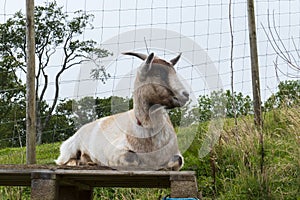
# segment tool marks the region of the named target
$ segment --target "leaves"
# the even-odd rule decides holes
[[[35,7],[34,17],[35,23],[35,30],[36,64],[37,62],[36,77],[37,121],[38,139],[39,142],[44,129],[52,129],[55,124],[51,124],[51,118],[55,113],[55,109],[58,103],[58,99],[60,94],[60,87],[59,82],[60,78],[65,71],[75,66],[87,61],[92,61],[95,65],[96,69],[99,65],[99,60],[107,56],[111,55],[109,51],[99,48],[97,42],[90,40],[84,40],[79,37],[86,28],[93,28],[91,23],[94,16],[82,11],[77,11],[72,14],[64,12],[62,7],[59,7],[55,1],[45,2],[45,5]],[[0,24],[0,63],[2,82],[1,95],[9,108],[11,103],[18,97],[25,101],[25,96],[20,96],[21,92],[18,88],[24,89],[24,85],[15,73],[20,70],[26,73],[26,17],[20,10],[17,12],[3,24]],[[48,90],[49,80],[55,80],[54,84],[53,101],[49,102],[45,102],[45,97]],[[57,71],[49,74],[47,68],[56,61],[58,55],[62,61]],[[102,67],[97,77],[104,82],[109,76]],[[62,49],[62,51],[57,51],[57,49]]]
[[[278,108],[287,107],[291,107],[299,105],[300,101],[300,80],[289,80],[281,82],[280,82],[278,86],[278,91],[274,94],[271,95],[265,103],[264,106],[265,111],[267,111]]]

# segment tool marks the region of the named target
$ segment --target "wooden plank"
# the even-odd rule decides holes
[[[182,177],[190,177],[190,179],[195,178],[195,173],[187,171],[178,172],[162,171],[123,171],[101,170],[61,170],[59,169],[54,172],[60,177],[62,183],[70,181],[72,182],[77,181],[89,185],[93,187],[135,187],[142,188],[140,187],[159,188],[166,188],[170,187],[170,177],[173,176],[179,175]]]
[[[99,169],[98,167],[61,167],[55,166],[23,165],[0,165],[0,185],[7,186],[32,186],[32,199],[44,199],[44,195],[45,193],[48,199],[91,199],[92,195],[92,187],[106,187],[149,188],[171,188],[171,197],[197,197],[197,184],[195,172],[191,171],[129,171],[109,170],[106,168]],[[47,192],[51,192],[52,196],[47,194]]]
[[[5,186],[30,186],[31,184],[31,173],[29,172],[17,170],[0,169],[0,185]]]
[[[88,186],[93,187],[135,187],[142,188],[140,187],[159,188],[166,188],[170,187],[170,180],[180,180],[182,179],[187,180],[191,180],[195,178],[195,172],[189,171],[183,171],[179,172],[175,171],[128,171],[106,170],[98,170],[86,168],[87,169],[77,169],[73,170],[72,168],[64,169],[59,168],[55,168],[51,165],[47,170],[44,166],[26,167],[22,168],[22,166],[5,167],[0,165],[0,185],[31,186],[31,173],[39,173],[44,174],[51,173],[55,174],[58,180],[60,185],[73,185],[77,183]]]

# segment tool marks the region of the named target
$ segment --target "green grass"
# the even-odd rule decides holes
[[[59,155],[59,151],[60,143],[53,143],[51,144],[44,144],[36,147],[36,156],[37,164],[55,164],[54,161],[58,156]],[[10,148],[0,149],[0,164],[26,164],[26,149],[25,147],[23,148]]]
[[[178,130],[178,137],[182,142],[180,145],[184,146],[192,140],[189,137],[193,137],[193,133],[196,134],[188,150],[184,153],[185,161],[185,165],[183,170],[194,170],[197,174],[198,185],[204,199],[296,199],[300,199],[300,127],[300,114],[299,109],[280,109],[264,114],[264,126],[263,130],[265,155],[263,166],[263,172],[261,172],[261,157],[259,137],[259,133],[255,128],[253,124],[253,118],[250,116],[239,118],[237,127],[234,127],[234,119],[225,119],[223,128],[220,133],[221,136],[208,155],[204,157],[200,157],[201,153],[200,150],[209,128],[209,122],[203,123]],[[168,194],[170,190],[150,189],[98,188],[94,190],[94,199],[160,199]],[[60,143],[46,144],[37,147],[37,160],[38,164],[54,164],[53,160],[58,157]],[[8,148],[0,150],[0,164],[25,164],[25,148]],[[22,187],[0,187],[0,199],[30,199],[30,189]],[[186,137],[187,132],[192,134],[188,137]]]

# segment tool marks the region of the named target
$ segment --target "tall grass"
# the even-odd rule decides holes
[[[197,158],[199,148],[194,148],[204,139],[201,130],[205,130],[207,126],[200,126],[198,137],[190,149],[185,156],[194,162],[187,162],[186,169],[193,169],[197,170],[199,186],[205,199],[295,199],[300,198],[300,132],[300,122],[299,109],[287,109],[275,110],[265,114],[263,133],[265,138],[264,143],[264,150],[265,158],[263,173],[260,166],[261,162],[260,135],[254,125],[252,117],[247,117],[239,118],[237,127],[232,126],[234,123],[232,119],[226,119],[218,145],[215,145],[210,155],[201,159]]]
[[[261,161],[261,155],[259,137],[259,133],[254,125],[252,116],[240,117],[235,127],[233,119],[225,119],[223,128],[219,140],[207,156],[201,157],[199,152],[208,132],[209,126],[209,122],[202,123],[198,125],[192,125],[179,131],[178,138],[184,137],[188,133],[192,133],[196,132],[196,136],[188,150],[184,153],[185,161],[185,165],[183,170],[194,170],[197,174],[198,186],[203,196],[203,199],[270,199],[300,199],[300,131],[300,113],[299,108],[291,108],[274,110],[264,114],[264,124],[263,129],[265,154],[264,171],[262,172],[260,167]],[[160,199],[168,194],[170,190],[164,189],[150,189],[98,188],[94,190],[94,199]],[[53,160],[58,156],[60,143],[42,145],[37,147],[37,159],[39,164],[54,164]],[[18,164],[25,163],[25,149],[20,148],[0,149],[0,163],[5,164]],[[21,187],[0,187],[0,196],[3,199],[30,199],[30,189]]]

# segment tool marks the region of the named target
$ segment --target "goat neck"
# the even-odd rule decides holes
[[[138,97],[141,95],[135,94],[134,97],[134,106],[133,108],[135,116],[137,121],[136,124],[145,128],[153,128],[159,125],[159,124],[163,123],[166,112],[166,111],[163,106],[157,104],[153,105],[149,105],[149,104],[145,99]]]

